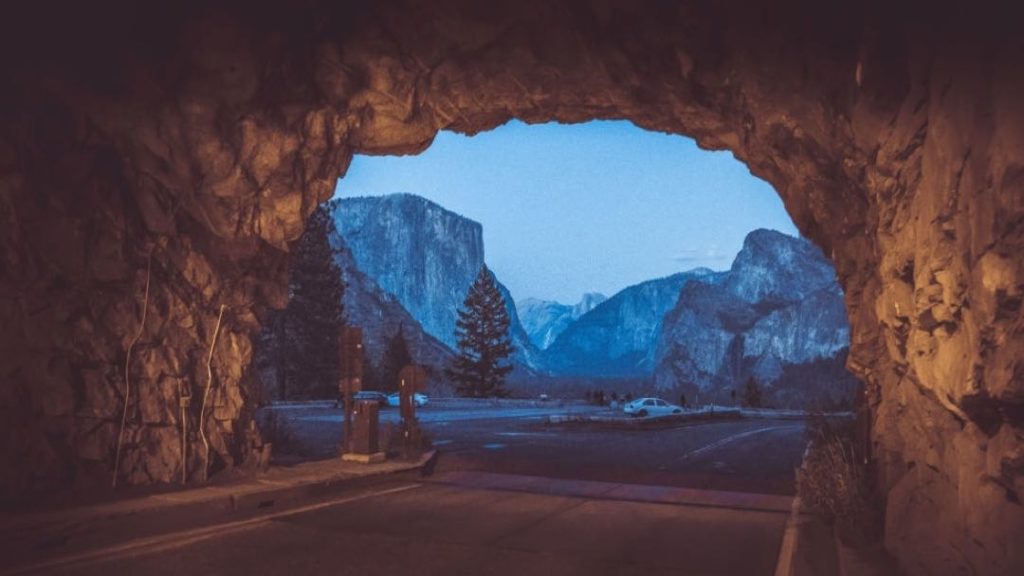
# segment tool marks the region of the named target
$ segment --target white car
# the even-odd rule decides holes
[[[646,397],[640,398],[628,403],[624,407],[624,413],[638,417],[661,416],[673,414],[680,414],[684,411],[681,407],[669,403],[662,399]]]
[[[414,393],[413,399],[416,407],[422,407],[428,404],[428,397],[424,394],[418,393]],[[388,405],[392,407],[400,407],[400,396],[398,392],[388,395]]]

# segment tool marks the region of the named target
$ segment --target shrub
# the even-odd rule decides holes
[[[295,454],[299,452],[299,443],[294,430],[289,426],[287,418],[277,411],[270,409],[266,409],[258,420],[260,432],[264,442],[271,443],[273,453],[278,455]]]
[[[810,446],[801,469],[797,472],[797,489],[802,501],[814,511],[835,521],[841,541],[849,545],[864,546],[878,540],[881,533],[881,506],[875,490],[867,457],[858,447],[854,439],[854,425],[852,421],[830,420],[819,414],[808,423]]]

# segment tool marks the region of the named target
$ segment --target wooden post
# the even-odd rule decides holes
[[[339,391],[342,396],[344,413],[343,442],[343,452],[351,451],[353,407],[353,395],[361,389],[361,379],[363,367],[362,329],[358,327],[345,327],[339,336],[340,374]]]

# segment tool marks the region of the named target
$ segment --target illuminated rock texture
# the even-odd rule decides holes
[[[170,481],[180,476],[181,392],[193,395],[186,415],[189,474],[198,479],[204,446],[194,433],[202,425],[210,440],[210,471],[244,464],[253,452],[251,342],[267,307],[284,305],[286,250],[315,204],[327,200],[353,153],[411,153],[427,147],[438,128],[478,133],[514,117],[534,121],[627,118],[646,128],[693,136],[706,148],[729,149],[777,189],[798,227],[834,261],[846,298],[853,342],[848,365],[866,382],[873,423],[871,438],[887,503],[886,544],[911,574],[1020,574],[1024,563],[1024,311],[1024,49],[1017,17],[993,2],[961,2],[960,8],[902,9],[903,3],[831,3],[812,0],[513,2],[446,1],[368,2],[349,9],[340,3],[307,0],[268,7],[252,2],[72,3],[58,11],[48,3],[26,4],[35,14],[5,14],[0,49],[0,412],[3,493],[9,498],[25,491],[109,482],[125,391],[125,355],[132,384],[120,477],[128,483]],[[210,356],[213,382],[203,423],[199,416]],[[216,347],[213,340],[220,306],[227,306]],[[148,307],[143,305],[148,263],[152,263]],[[132,347],[145,311],[146,325]]]

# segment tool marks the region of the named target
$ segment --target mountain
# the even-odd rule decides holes
[[[602,293],[585,293],[580,301],[575,305],[566,305],[553,301],[549,301],[532,298],[527,298],[517,303],[520,320],[531,342],[538,348],[542,350],[548,348],[561,333],[574,321],[607,299]]]
[[[401,328],[413,362],[427,367],[430,383],[435,385],[442,379],[442,370],[448,366],[453,356],[452,350],[424,330],[420,324],[402,305],[397,298],[381,289],[374,280],[358,269],[352,253],[340,235],[335,235],[331,242],[336,251],[335,259],[346,285],[343,297],[343,312],[346,325],[362,327],[364,348],[374,365],[378,366],[392,336]],[[379,389],[389,388],[378,383],[367,381],[367,386]]]
[[[584,314],[566,328],[542,354],[542,364],[553,374],[582,376],[627,377],[650,374],[652,368],[649,350],[654,346],[664,315],[675,305],[681,289],[689,282],[700,279],[714,281],[718,274],[704,268],[680,273],[664,278],[652,280],[626,288]]]
[[[336,202],[333,211],[336,226],[354,258],[356,268],[370,278],[385,292],[394,296],[405,310],[422,325],[424,331],[452,349],[456,348],[455,331],[457,311],[462,305],[469,288],[484,263],[484,249],[481,225],[425,199],[411,194],[393,194],[388,196],[348,198]],[[510,331],[516,350],[512,360],[523,367],[536,366],[537,352],[519,321],[515,304],[507,289],[498,282],[505,299],[512,324]]]
[[[692,282],[683,287],[676,306],[665,316],[653,354],[655,385],[660,390],[682,391],[690,398],[727,402],[733,389],[740,393],[748,378],[755,377],[775,404],[799,407],[850,399],[859,384],[844,368],[849,341],[849,330],[843,298],[833,267],[817,247],[806,240],[767,230],[755,230],[748,235],[730,270],[714,283]]]

